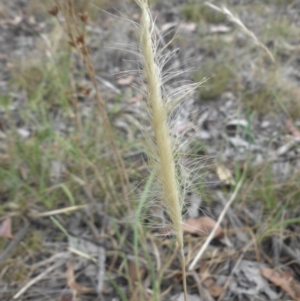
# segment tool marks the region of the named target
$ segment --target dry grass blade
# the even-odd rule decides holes
[[[13,299],[19,299],[28,289],[41,280],[54,270],[63,264],[64,264],[64,262],[63,260],[59,260],[58,262],[49,267],[36,277],[30,280],[18,293],[14,295]]]
[[[266,46],[260,42],[253,32],[249,30],[239,18],[231,13],[225,6],[223,6],[220,8],[208,2],[205,2],[206,5],[215,10],[226,15],[230,21],[239,26],[244,33],[245,34],[258,46],[264,50],[273,62],[275,62],[274,56]]]
[[[82,209],[86,207],[86,205],[80,205],[78,206],[73,206],[65,208],[55,210],[47,211],[49,212],[36,213],[30,214],[30,216],[35,218],[39,217],[43,217],[56,215],[63,214],[68,214],[68,213]]]

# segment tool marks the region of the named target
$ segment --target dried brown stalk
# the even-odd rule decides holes
[[[69,39],[69,44],[76,50],[86,69],[88,75],[96,92],[95,103],[100,116],[103,122],[105,137],[109,144],[112,152],[113,159],[117,169],[122,187],[123,196],[125,200],[128,198],[128,193],[129,181],[125,165],[117,145],[114,139],[111,125],[108,117],[104,100],[98,88],[94,66],[89,49],[86,43],[86,38],[85,25],[82,29],[78,23],[72,0],[63,0],[61,5],[59,0],[54,0],[55,6],[48,12],[56,17],[67,35]],[[85,12],[79,14],[79,18],[84,25],[87,23],[88,17],[87,13]],[[58,17],[60,12],[64,18],[64,23]]]

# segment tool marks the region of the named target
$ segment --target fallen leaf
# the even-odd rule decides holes
[[[25,164],[21,164],[19,167],[20,176],[22,179],[22,180],[26,181],[28,178],[29,169],[27,165]]]
[[[216,171],[219,178],[222,181],[227,185],[235,185],[235,181],[230,170],[224,165],[220,164],[222,165],[218,165]]]
[[[200,261],[199,264],[198,269],[199,267],[199,273],[201,276],[201,277],[205,279],[205,276],[208,272],[207,262],[205,261]]]
[[[291,119],[287,119],[286,122],[286,126],[290,133],[296,138],[300,138],[300,132],[293,123]]]
[[[215,281],[211,278],[207,279],[203,282],[203,283],[205,287],[206,287],[209,292],[211,296],[216,298],[220,296],[223,293],[224,289],[222,287],[215,283]]]
[[[197,24],[195,23],[190,22],[188,23],[181,23],[179,27],[179,28],[190,32],[194,32],[197,28]]]
[[[0,228],[0,237],[6,237],[4,238],[14,239],[14,236],[12,235],[11,228],[11,218],[9,217],[7,218],[1,223]]]
[[[20,129],[17,129],[18,134],[23,138],[28,138],[30,135],[30,131],[27,131],[29,130],[22,128],[18,128]]]
[[[178,26],[179,28],[180,29],[191,32],[194,32],[196,30],[197,26],[197,24],[192,22],[187,22],[189,23],[182,23]],[[170,23],[165,23],[161,28],[162,31],[167,31],[167,30],[175,28],[178,24],[175,22],[168,22]]]
[[[226,127],[233,127],[237,128],[238,127],[243,127],[245,128],[249,126],[249,124],[247,120],[243,119],[234,119],[230,120],[227,124]]]
[[[141,94],[137,94],[137,95],[128,99],[127,100],[128,103],[133,103],[141,101],[143,99],[143,95]]]
[[[20,24],[23,20],[23,17],[21,15],[17,15],[19,16],[16,16],[12,19],[7,20],[6,23],[10,25],[16,26]]]
[[[131,74],[130,76],[126,77],[119,78],[117,81],[118,84],[121,85],[128,85],[133,82],[134,78]]]
[[[137,267],[136,262],[132,261],[129,261],[128,267],[130,279],[133,284],[137,281],[138,281],[140,280],[138,279],[143,277],[145,271],[140,264],[138,268],[139,268],[139,272],[137,269]],[[140,275],[140,278],[138,275],[138,271]]]
[[[300,301],[300,284],[296,282],[294,278],[293,279],[292,274],[287,271],[283,272],[276,271],[270,268],[264,267],[265,268],[261,268],[261,272],[262,276],[269,280],[271,282],[275,285],[279,287],[283,290],[295,301]]]
[[[215,227],[216,223],[214,220],[209,217],[201,217],[194,219],[195,218],[190,218],[185,221],[183,228],[185,233],[195,234],[199,236],[208,236],[213,229]],[[224,232],[222,228],[220,227],[219,227],[216,232],[214,238],[220,238],[224,236]]]
[[[144,298],[146,297],[141,295],[140,284],[142,278],[143,278],[145,271],[145,270],[141,265],[141,263],[138,268],[137,265],[135,261],[129,261],[128,265],[129,275],[133,288],[132,293],[131,291],[130,301],[142,300],[146,299]],[[138,274],[139,272],[139,276]]]
[[[75,295],[87,294],[94,293],[96,289],[83,286],[76,282],[74,272],[74,262],[71,262],[69,265],[66,273],[67,283],[69,287]]]
[[[209,30],[212,33],[226,33],[230,31],[231,29],[230,27],[223,25],[217,25],[215,26],[211,26]]]

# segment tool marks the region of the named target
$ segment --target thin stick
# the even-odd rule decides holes
[[[14,240],[9,243],[8,247],[4,250],[0,256],[0,264],[1,264],[5,261],[7,257],[11,255],[13,251],[23,239],[25,237],[28,232],[30,228],[30,224],[28,224],[19,230],[19,231]]]
[[[51,266],[43,272],[36,277],[30,280],[18,293],[14,295],[13,299],[17,299],[22,295],[32,286],[41,280],[51,272],[66,262],[63,260],[59,260],[61,261],[57,262]],[[65,256],[65,252],[62,252],[63,256]]]
[[[218,219],[218,220],[209,236],[208,236],[206,240],[190,265],[188,269],[190,271],[192,271],[195,267],[195,266],[204,253],[210,243],[215,236],[216,233],[228,210],[235,199],[243,183],[244,177],[242,176],[235,188],[235,189],[230,199],[225,206]]]

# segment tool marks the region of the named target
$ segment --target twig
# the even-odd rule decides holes
[[[6,249],[0,256],[0,264],[5,261],[5,260],[8,256],[12,254],[13,250],[17,247],[17,245],[21,242],[28,232],[30,227],[30,224],[27,224],[24,228],[20,229],[15,238],[13,241],[11,241]]]
[[[99,295],[102,293],[104,284],[105,276],[105,266],[106,256],[106,252],[105,248],[101,247],[99,247],[98,252],[98,271],[97,275],[98,283],[96,289],[96,290]]]
[[[276,239],[276,237],[274,234],[272,237],[272,242],[273,258],[273,263],[275,267],[278,267],[279,266],[280,258],[280,241]]]
[[[281,242],[281,244],[282,252],[284,253],[293,259],[300,265],[300,255],[299,255],[294,251],[286,244],[283,242]],[[279,241],[279,238],[276,237],[277,241]]]
[[[65,257],[69,255],[69,253],[67,252],[60,252],[62,253],[57,253],[52,256],[51,257],[34,264],[30,267],[32,271],[36,270],[36,269],[41,267],[42,266],[49,265],[51,262],[56,261],[60,258],[65,256]]]

